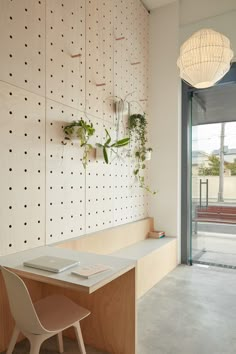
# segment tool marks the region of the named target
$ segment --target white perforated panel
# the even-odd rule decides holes
[[[111,122],[113,122],[113,114],[112,103],[108,98],[113,95],[113,40],[114,36],[113,31],[113,0],[88,0],[86,3],[86,79],[86,109],[88,113]]]
[[[130,103],[131,114],[147,111],[148,107],[147,87],[148,79],[148,14],[138,0],[1,0],[0,25],[1,50],[0,55],[1,64],[0,68],[1,128],[2,182],[0,188],[2,198],[1,207],[1,222],[0,253],[5,254],[44,244],[67,239],[146,217],[148,204],[146,191],[140,188],[133,174],[135,163],[132,154],[135,147],[133,141],[122,153],[120,158],[112,157],[109,166],[92,153],[86,172],[83,168],[81,159],[83,152],[77,140],[62,144],[64,138],[63,127],[74,120],[82,118],[93,123],[96,129],[95,135],[90,142],[94,144],[105,140],[105,128],[109,130],[113,140],[120,139],[128,134],[127,124],[128,112],[116,112],[112,97],[117,96]]]
[[[146,217],[148,212],[148,200],[146,191],[140,187],[138,182],[133,173],[135,169],[135,160],[133,154],[135,147],[134,141],[131,139],[130,143],[123,151],[122,158],[115,160],[113,165],[114,187],[114,225],[117,225],[136,220]],[[116,114],[116,118],[117,126],[119,126],[119,137],[124,136],[126,131],[125,127],[127,123],[127,115]]]
[[[63,145],[64,138],[63,127],[72,121],[80,119],[83,115],[81,112],[58,103],[48,100],[46,114],[47,118],[46,129],[46,141],[47,145],[46,152],[46,213],[46,226],[47,224],[46,235],[47,243],[50,243],[78,236],[85,233],[85,173],[82,164],[82,150],[79,145],[78,140],[72,141],[68,141],[66,145]]]
[[[148,16],[143,6],[140,2],[135,0],[128,2],[124,1],[114,0],[114,32],[115,36],[114,47],[114,75],[115,79],[114,84],[114,91],[115,95],[123,99],[127,97],[127,99],[131,104],[131,113],[138,113],[147,112],[148,108],[147,104],[148,100]]]
[[[130,104],[130,113],[142,113],[148,110],[147,104],[148,100],[147,94],[148,76],[148,16],[142,4],[138,1],[124,1],[114,0],[114,31],[115,35],[114,48],[114,90],[116,96],[127,100]],[[115,165],[114,178],[114,223],[115,225],[139,219],[147,216],[148,204],[148,200],[146,191],[140,188],[138,183],[133,174],[135,167],[135,160],[130,158],[123,161],[117,161]],[[121,135],[125,131],[124,127],[127,120],[127,114],[116,115],[116,121],[120,120],[120,126],[119,130]],[[130,148],[132,152],[135,146],[131,140]]]
[[[139,75],[140,79],[138,85],[138,99],[143,111],[148,113],[148,85],[149,67],[148,62],[149,64],[149,29],[148,16],[146,15],[146,11],[142,5],[143,4],[140,4],[139,11],[139,20],[140,28],[142,28],[142,31],[139,30],[139,36],[140,44],[143,49],[141,52],[141,63]]]
[[[138,182],[134,179],[133,173],[134,165],[130,159],[125,159],[122,161],[116,161],[114,171],[114,225],[122,224],[143,218],[147,216],[148,202],[147,194],[144,190],[140,188]]]
[[[109,156],[111,164],[106,164],[103,159],[97,158],[94,153],[86,172],[86,229],[87,233],[93,232],[113,226],[113,170],[112,157]],[[98,142],[103,143],[105,139],[105,126],[113,138],[114,134],[112,125],[107,123],[106,124],[101,120],[90,116],[90,120],[96,129],[96,133],[91,142]]]
[[[24,0],[19,1],[1,0],[0,19],[0,41],[1,45],[0,56],[0,80],[2,80],[40,95],[44,95],[45,89],[45,0],[38,1]]]
[[[128,36],[129,32],[129,26],[130,22],[129,17],[129,3],[125,1],[114,0],[114,93],[115,95],[124,99],[126,95],[130,94],[132,91],[132,80],[130,81],[131,74],[130,69],[130,62],[128,52],[128,48],[129,40]]]
[[[85,0],[67,0],[63,1],[53,0],[49,0],[46,6],[47,19],[46,44],[46,61],[47,97],[56,101],[81,110],[85,110],[85,21]]]
[[[43,98],[8,84],[0,82],[1,120],[0,140],[1,156],[1,178],[0,191],[1,199],[0,216],[1,224],[0,255],[11,253],[35,246],[42,246],[45,242],[45,222],[44,218],[45,212],[45,127],[44,119],[45,111],[45,103]]]

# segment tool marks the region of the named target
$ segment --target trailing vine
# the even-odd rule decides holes
[[[142,173],[146,167],[145,163],[147,156],[147,152],[151,152],[153,148],[146,148],[147,138],[147,122],[146,118],[145,114],[134,114],[130,115],[129,120],[129,129],[131,137],[133,137],[136,145],[136,149],[135,153],[136,163],[135,168],[133,172],[139,181],[140,187],[152,194],[156,194],[156,192],[151,190],[149,186],[145,182],[145,178]]]

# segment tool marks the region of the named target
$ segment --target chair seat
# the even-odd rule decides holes
[[[81,320],[89,315],[91,312],[84,308],[79,306],[72,301],[68,298],[62,295],[57,295],[55,294],[42,299],[35,303],[34,304],[37,314],[41,323],[46,330],[54,332],[65,329],[69,327],[74,323]]]

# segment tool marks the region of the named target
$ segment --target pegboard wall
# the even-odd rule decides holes
[[[0,213],[1,221],[0,246],[0,255],[3,255],[67,239],[147,217],[148,199],[146,192],[135,182],[133,171],[135,162],[128,152],[134,148],[132,143],[124,150],[119,158],[111,157],[111,162],[108,166],[102,159],[96,159],[92,151],[87,169],[83,169],[82,160],[83,152],[78,142],[73,140],[64,145],[63,127],[72,121],[82,118],[93,123],[96,130],[92,143],[105,141],[105,127],[114,139],[121,138],[127,134],[127,114],[116,112],[112,98],[116,96],[129,102],[131,113],[148,112],[148,14],[139,0],[0,0],[0,33],[1,49],[0,53],[1,145],[1,183],[0,187],[1,199]]]

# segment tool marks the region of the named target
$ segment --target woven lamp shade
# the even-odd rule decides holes
[[[180,55],[178,59],[177,64],[180,69],[180,77],[192,86],[198,88],[205,88],[213,86],[217,82],[229,71],[231,61],[233,57],[233,52],[230,47],[230,42],[228,38],[221,34],[211,29],[203,29],[193,34],[186,42],[184,42],[180,49]]]

